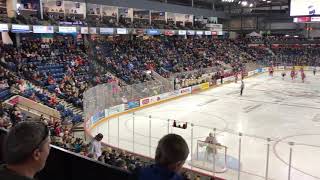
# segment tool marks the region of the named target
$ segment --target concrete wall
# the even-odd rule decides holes
[[[246,15],[242,16],[232,16],[229,21],[224,22],[224,29],[226,30],[230,29],[231,30],[254,30],[258,31],[263,30],[302,30],[304,26],[301,24],[293,23],[293,18],[288,16],[285,14],[278,14],[278,16],[272,15],[274,16],[250,15],[252,16]]]
[[[16,13],[17,9],[16,4],[17,4],[17,0],[8,0],[6,1],[7,13],[8,17],[16,17]]]

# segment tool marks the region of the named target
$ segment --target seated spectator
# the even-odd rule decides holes
[[[72,146],[73,145],[74,152],[79,153],[80,153],[83,145],[83,142],[81,138],[75,138],[77,139],[73,142]]]
[[[55,84],[56,82],[52,76],[50,74],[48,77],[48,84],[51,85]]]
[[[2,128],[6,129],[10,128],[12,124],[10,120],[9,114],[5,108],[4,107],[2,103],[0,103],[0,128]]]
[[[58,102],[56,96],[54,95],[52,95],[49,100],[49,104],[53,107],[55,107],[56,106]]]
[[[62,138],[64,134],[63,135],[63,130],[60,122],[56,121],[58,122],[55,122],[53,128],[52,127],[53,133],[53,142],[56,143],[58,144],[56,145],[62,144]]]
[[[168,134],[160,139],[156,151],[155,160],[155,164],[148,167],[142,169],[138,171],[134,179],[141,180],[163,180],[167,179],[174,180],[182,180],[184,179],[179,173],[189,154],[189,149],[187,144],[185,140],[181,136],[174,134]]]
[[[7,119],[9,118],[3,117],[0,116],[0,128],[8,129],[11,125],[10,121]]]
[[[18,123],[22,121],[23,119],[22,113],[16,105],[15,104],[11,110],[10,108],[10,118],[12,122],[13,126]]]
[[[33,180],[36,173],[43,169],[45,165],[45,163],[50,151],[50,142],[49,131],[46,125],[40,122],[29,121],[27,122],[22,122],[18,124],[10,130],[5,140],[4,145],[4,155],[5,165],[0,166],[0,180]]]
[[[28,98],[34,101],[38,102],[38,98],[36,96],[34,92],[33,92],[31,96]]]
[[[46,121],[45,120],[44,116],[42,115],[44,114],[41,114],[39,120],[42,122]]]
[[[104,156],[102,154],[100,157],[99,156],[97,160],[100,162],[105,163],[104,158]]]
[[[120,168],[124,170],[127,170],[128,169],[126,163],[123,159],[119,158],[116,162],[116,164],[115,165]]]

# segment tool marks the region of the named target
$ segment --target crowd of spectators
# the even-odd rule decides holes
[[[0,45],[0,61],[1,65],[9,69],[17,74],[17,76],[27,79],[36,84],[46,88],[49,92],[54,93],[60,98],[62,98],[71,103],[77,107],[82,107],[82,96],[84,91],[89,87],[93,85],[116,81],[113,77],[107,74],[100,74],[91,69],[85,47],[75,45],[68,39],[64,39],[61,41],[43,42],[38,39],[24,39],[21,46],[17,47],[10,45]]]
[[[62,122],[65,124],[78,123],[82,121],[81,115],[75,113],[70,109],[66,107],[57,101],[57,97],[54,93],[50,93],[49,91],[36,86],[29,82],[15,75],[11,72],[4,68],[0,67],[0,76],[1,82],[2,87],[9,87],[9,89],[5,91],[0,88],[0,93],[5,93],[8,95],[0,100],[3,101],[15,95],[19,95],[27,98],[31,100],[45,105],[55,109],[60,112]],[[21,117],[19,118],[14,118],[14,120],[18,119],[21,120],[27,118],[25,114],[19,113]],[[15,106],[14,109],[19,108]],[[10,122],[13,123],[15,122]]]
[[[239,48],[236,42],[232,40],[222,39],[214,39],[203,37],[202,38],[196,37],[183,38],[179,37],[151,37],[147,39],[138,37],[133,39],[122,37],[115,37],[111,39],[98,42],[96,48],[98,51],[98,60],[104,64],[109,70],[115,73],[118,77],[131,84],[152,80],[149,71],[155,71],[164,77],[168,77],[172,74],[199,69],[213,67],[217,67],[222,68],[221,63],[230,65],[233,69],[237,70],[242,68],[244,63],[255,60],[249,54]]]
[[[249,54],[256,59],[257,62],[262,63],[262,65],[287,65],[289,66],[294,65],[298,65],[319,66],[319,56],[320,52],[319,47],[320,42],[316,39],[310,40],[304,37],[284,35],[273,35],[275,36],[253,37],[248,37],[242,40],[245,42],[246,46],[238,46],[240,47]]]
[[[82,121],[81,114],[76,114],[70,109],[58,102],[58,98],[63,99],[77,107],[82,108],[82,100],[84,91],[88,88],[97,84],[117,81],[113,76],[106,74],[101,74],[91,70],[86,53],[80,46],[73,45],[66,40],[43,43],[37,39],[23,39],[23,43],[19,48],[12,45],[0,45],[0,61],[1,69],[0,94],[1,102],[16,94],[20,95],[58,110],[64,123],[76,123]]]
[[[311,42],[312,44],[270,44],[270,47],[263,44],[255,44],[252,46],[244,49],[257,60],[257,62],[261,63],[264,65],[289,65],[287,66],[295,65],[320,66],[320,61],[319,54],[320,56],[319,44],[314,44]]]
[[[300,65],[319,66],[320,64],[320,52],[319,45],[292,45],[288,44],[290,45],[275,45],[271,46],[271,49],[274,54],[275,55],[270,57],[266,57],[271,59],[268,61],[272,61],[276,64],[294,65]]]
[[[287,44],[266,46],[265,44],[250,46],[247,40],[216,39],[205,37],[136,37],[119,36],[106,39],[97,39],[94,45],[97,60],[106,67],[118,77],[131,84],[149,81],[154,79],[151,72],[155,71],[164,77],[169,77],[174,74],[182,74],[175,77],[176,89],[205,82],[215,81],[224,76],[229,76],[236,72],[243,72],[246,62],[265,61],[275,63],[282,63],[298,65],[319,65],[320,50],[319,45],[297,45]],[[97,73],[90,66],[88,54],[88,49],[80,45],[75,45],[71,39],[66,38],[61,41],[57,40],[45,42],[35,39],[22,39],[22,44],[18,47],[11,45],[0,45],[0,92],[9,89],[11,95],[19,94],[32,100],[56,109],[61,112],[61,119],[47,119],[42,116],[38,118],[48,126],[52,138],[52,143],[61,147],[108,164],[119,167],[125,170],[132,171],[148,166],[152,161],[146,161],[139,157],[129,153],[107,147],[98,154],[94,154],[91,150],[91,143],[86,143],[83,139],[74,137],[70,126],[66,122],[74,120],[75,116],[58,102],[57,97],[62,98],[76,106],[82,107],[83,92],[91,86],[106,82],[110,83],[118,81],[111,76]],[[6,107],[0,103],[0,128],[9,128],[22,121],[29,120],[18,106]],[[207,75],[203,69],[214,68],[218,73]],[[196,71],[191,74],[183,74],[191,71]],[[228,65],[230,71],[224,71]]]
[[[262,44],[254,46],[250,46],[247,40],[243,40],[215,39],[211,37],[181,37],[177,36],[167,37],[162,36],[158,37],[138,37],[116,36],[106,39],[97,39],[93,44],[93,48],[96,54],[92,56],[117,77],[129,84],[133,84],[150,81],[154,80],[153,71],[166,78],[173,77],[180,80],[175,82],[181,87],[191,86],[197,83],[214,81],[226,75],[224,69],[229,68],[232,72],[236,73],[244,71],[246,62],[253,62],[257,61],[269,63],[282,63],[299,65],[303,64],[316,65],[320,53],[317,45],[273,45],[269,48]],[[19,48],[12,45],[0,45],[0,64],[15,73],[20,78],[17,87],[24,96],[39,102],[43,102],[51,107],[56,108],[58,104],[56,98],[61,98],[77,107],[82,108],[82,100],[84,91],[90,87],[102,83],[110,83],[117,82],[117,79],[108,74],[100,74],[89,64],[88,49],[81,45],[77,45],[69,38],[45,42],[38,39],[22,38],[22,44]],[[211,68],[220,73],[203,77],[204,71],[201,70]],[[43,87],[46,91],[40,92],[23,79],[30,81],[32,83]],[[7,89],[11,86],[5,80],[1,82],[1,89]],[[184,72],[197,71],[192,74],[184,74]],[[52,92],[56,96],[51,96]]]

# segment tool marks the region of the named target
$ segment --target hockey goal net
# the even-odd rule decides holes
[[[222,173],[226,171],[227,171],[227,147],[220,144],[213,144],[198,140],[197,142],[196,151],[190,163],[194,167],[202,169],[208,171],[216,173]]]

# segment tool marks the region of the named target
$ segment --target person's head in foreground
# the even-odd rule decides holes
[[[156,164],[141,170],[139,176],[139,180],[149,179],[158,180],[162,179],[179,180],[184,179],[178,173],[182,168],[189,154],[189,150],[188,146],[186,142],[180,135],[174,134],[168,134],[161,138],[159,142],[156,150],[155,163]]]
[[[19,179],[33,179],[34,175],[38,172],[44,168],[50,149],[50,140],[49,131],[46,125],[39,121],[25,121],[18,124],[9,131],[4,142],[4,159],[6,164],[0,167],[0,180]]]
[[[103,139],[103,135],[100,133],[95,136],[95,140],[100,141]]]
[[[189,150],[188,146],[186,142],[180,135],[174,134],[168,134],[160,139],[156,151],[155,160],[156,164],[166,167],[171,170],[175,172],[177,172],[181,169],[185,162],[189,154]]]

